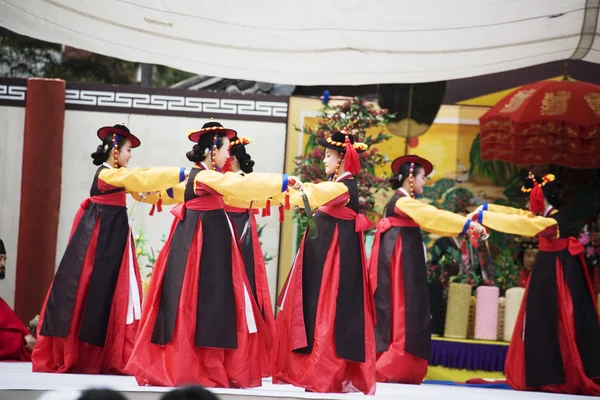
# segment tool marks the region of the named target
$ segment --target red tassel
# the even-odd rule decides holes
[[[153,204],[149,213],[150,216],[153,216],[155,211],[156,206],[154,205]]]
[[[285,206],[281,205],[277,208],[279,208],[279,221],[280,223],[284,222],[284,207]]]
[[[267,199],[265,208],[265,212],[266,216],[270,216],[271,214],[271,199]]]
[[[350,141],[348,135],[346,135],[345,143],[345,147],[346,153],[344,159],[344,171],[348,172],[354,175],[359,174],[361,166],[360,165],[360,160],[358,154],[353,145]]]
[[[231,158],[227,158],[226,163],[225,161],[223,168],[222,166],[221,170],[223,173],[227,172],[231,172],[232,170],[232,165]]]
[[[289,192],[289,188],[286,192],[285,199],[285,208],[286,210],[290,210],[290,205]]]
[[[162,212],[162,198],[159,198],[156,209],[157,209],[157,212]]]
[[[543,191],[540,185],[536,181],[530,194],[529,204],[529,208],[532,213],[537,214],[541,214],[545,211],[544,202],[544,196]]]

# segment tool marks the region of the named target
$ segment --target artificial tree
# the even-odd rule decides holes
[[[376,193],[386,189],[387,179],[376,175],[375,168],[386,165],[386,158],[377,150],[377,145],[391,138],[383,132],[384,127],[391,116],[386,109],[381,109],[374,104],[359,98],[354,98],[338,105],[330,106],[325,103],[318,113],[318,122],[316,126],[295,127],[295,129],[307,136],[308,141],[303,155],[296,157],[295,161],[296,167],[294,173],[303,181],[316,183],[328,179],[323,168],[324,149],[318,145],[317,140],[329,136],[332,132],[346,128],[352,132],[356,141],[364,142],[369,146],[368,150],[360,154],[362,170],[355,178],[358,184],[360,211],[368,217],[372,222],[376,222],[382,215],[375,210]],[[305,226],[305,215],[302,209],[295,216],[299,222],[299,229],[303,230]],[[378,133],[367,132],[370,128],[379,128]]]

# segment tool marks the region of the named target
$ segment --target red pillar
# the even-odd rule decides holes
[[[27,89],[22,171],[19,231],[16,276],[15,311],[21,320],[27,322],[40,312],[45,296],[54,276],[61,186],[61,176],[63,149],[63,134],[65,107],[65,80],[37,79],[28,79]]]

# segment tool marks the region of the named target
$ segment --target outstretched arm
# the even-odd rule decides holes
[[[546,237],[559,237],[559,230],[557,221],[552,218],[514,214],[504,214],[491,211],[484,211],[480,219],[482,224],[489,228],[501,232],[516,235],[531,237],[539,236]]]
[[[159,191],[138,193],[134,192],[130,193],[134,199],[143,203],[151,204],[156,205],[160,199],[162,201],[162,205],[173,205],[178,204],[184,201],[184,197],[186,185],[186,181],[185,181],[171,188],[165,190],[165,189]]]
[[[284,174],[254,173],[243,176],[239,174],[228,172],[224,174],[215,171],[207,170],[197,174],[195,180],[195,189],[197,193],[201,192],[203,187],[207,187],[218,193],[224,197],[247,201],[262,200],[278,195],[287,190],[288,186],[288,176]]]
[[[303,183],[303,192],[294,192],[290,193],[290,204],[304,209],[304,203],[301,196],[305,194],[309,201],[310,207],[313,209],[325,205],[335,205],[348,203],[349,197],[347,186],[339,182],[322,182],[317,184],[309,183]]]
[[[499,205],[497,204],[492,204],[484,203],[478,207],[476,211],[471,214],[476,214],[482,211],[487,211],[504,214],[514,215],[518,215],[530,217],[535,217],[535,215],[529,211],[513,207]]]
[[[442,236],[456,236],[465,233],[469,228],[472,223],[470,219],[448,211],[442,210],[409,197],[402,197],[396,202],[395,206],[396,210],[401,212],[407,215],[415,221],[423,230]]]
[[[123,187],[130,192],[151,192],[172,187],[183,181],[188,173],[184,168],[141,168],[129,169],[125,168],[111,169],[107,168],[100,171],[98,179],[105,183],[114,187]]]

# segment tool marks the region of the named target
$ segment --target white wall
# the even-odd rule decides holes
[[[207,120],[183,117],[172,117],[78,111],[66,111],[62,176],[62,185],[57,250],[57,266],[60,261],[68,240],[73,218],[81,202],[89,196],[89,190],[96,167],[92,163],[90,155],[100,143],[95,132],[102,126],[124,123],[142,140],[142,146],[133,150],[133,156],[129,167],[174,166],[191,166],[185,155],[193,146],[186,136],[190,129],[199,129]],[[255,172],[283,172],[283,166],[286,128],[286,124],[248,121],[219,120],[223,125],[237,130],[240,135],[250,137],[252,141],[247,150],[256,162]],[[153,217],[147,216],[151,206],[144,204],[137,204],[133,216],[135,233],[139,228],[143,228],[149,241],[149,246],[159,249],[161,245],[160,239],[163,234],[168,234],[173,217],[169,212],[170,207],[164,207],[163,213],[155,213]],[[267,222],[262,238],[263,250],[272,255],[278,256],[279,234],[278,212],[274,208],[270,217],[257,221],[261,225]],[[277,273],[277,257],[266,266],[273,300],[275,296]],[[130,211],[134,202],[129,197],[128,203]]]
[[[5,280],[0,281],[0,297],[6,301],[14,309],[15,282],[19,223],[21,188],[22,163],[25,111],[25,107],[12,107],[0,106],[0,238],[4,242],[7,253],[7,267]]]

